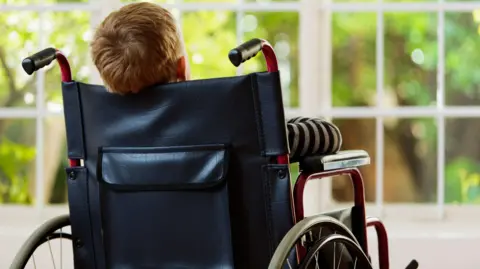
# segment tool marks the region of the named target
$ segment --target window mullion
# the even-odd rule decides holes
[[[438,112],[437,119],[437,134],[438,132],[437,141],[437,196],[438,218],[443,220],[445,213],[444,205],[445,201],[445,177],[444,173],[445,169],[445,117],[443,112],[445,104],[445,27],[445,11],[438,11],[437,38],[438,46],[437,51],[438,55],[437,72],[437,108]],[[443,0],[439,0],[439,4],[443,3]]]
[[[36,160],[35,181],[35,205],[39,211],[45,207],[45,196],[44,163],[44,137],[45,133],[44,128],[44,121],[46,102],[44,97],[45,85],[45,69],[41,69],[35,73],[37,73],[36,80],[36,131],[36,155],[35,162]],[[38,34],[39,38],[38,42],[38,51],[39,51],[45,48],[47,44],[48,37],[45,33],[45,11],[39,11],[39,23]]]
[[[98,5],[94,10],[91,15],[90,22],[92,32],[101,22],[107,15],[122,5],[121,0],[90,0],[91,3]],[[91,62],[91,69],[92,71],[90,77],[90,83],[98,84],[102,84],[101,78],[95,66]]]
[[[384,92],[384,12],[380,8],[377,12],[376,46],[376,107],[379,109],[383,108]],[[384,167],[385,160],[384,159],[384,122],[382,116],[378,115],[376,118],[376,158],[375,156],[376,164],[376,199],[377,215],[383,215],[383,199]],[[379,6],[382,2],[382,0],[378,0]]]
[[[243,19],[246,13],[242,10],[238,9],[236,11],[236,35],[237,45],[241,44],[244,40]],[[237,75],[242,75],[244,72],[244,65],[240,65],[237,69]],[[237,0],[239,5],[240,6],[244,5],[244,0]]]
[[[332,44],[331,27],[331,11],[327,6],[319,7],[323,4],[328,4],[331,0],[301,0],[300,6],[299,45],[299,64],[300,68],[299,77],[299,91],[300,111],[303,116],[319,116],[331,110],[332,99],[331,92],[331,48]],[[305,197],[310,199],[304,203],[310,208],[306,208],[306,214],[310,214],[317,213],[326,209],[332,202],[332,189],[331,178],[309,182],[309,186],[305,191]]]

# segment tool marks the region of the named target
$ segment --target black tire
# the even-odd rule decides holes
[[[275,252],[267,269],[281,269],[285,268],[286,260],[291,256],[291,251],[302,237],[317,229],[325,227],[339,235],[347,238],[359,247],[358,241],[350,230],[342,223],[336,219],[325,215],[316,215],[318,216],[307,217],[299,222],[285,235],[275,251]],[[315,246],[317,242],[320,238],[314,238],[315,242],[308,248],[310,249]]]
[[[71,234],[63,233],[59,233],[55,231],[65,227],[70,226],[70,222],[69,215],[65,215],[59,216],[49,220],[35,230],[25,242],[17,253],[9,269],[24,269],[30,258],[38,247],[44,243],[52,239],[63,238],[72,240]]]
[[[349,238],[342,235],[334,234],[325,237],[319,240],[311,247],[298,267],[299,269],[320,268],[338,268],[345,268],[368,269],[373,269],[373,268],[368,258],[358,244]],[[327,244],[332,244],[336,243],[344,247],[348,252],[344,254],[340,252],[340,258],[336,266],[336,260],[334,255],[334,261],[331,260],[330,255],[322,255],[316,256],[314,255],[329,253],[333,249]],[[340,264],[342,258],[344,258],[342,266]],[[317,260],[313,263],[312,263],[314,259]],[[355,260],[351,257],[357,258]]]

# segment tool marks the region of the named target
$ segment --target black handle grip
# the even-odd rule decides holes
[[[56,49],[54,48],[48,48],[36,53],[33,55],[26,58],[22,61],[22,66],[25,72],[29,75],[33,74],[36,71],[48,65],[54,60],[56,59]]]
[[[417,261],[415,259],[413,260],[407,265],[406,269],[417,269],[419,265]]]
[[[257,38],[254,38],[244,43],[233,49],[229,52],[228,56],[232,64],[237,67],[242,63],[246,61],[255,56],[258,52],[262,50],[262,40]]]

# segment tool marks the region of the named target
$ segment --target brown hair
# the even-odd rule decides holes
[[[127,5],[108,15],[98,28],[91,43],[91,52],[93,61],[109,91],[122,94],[130,92],[136,92],[152,84],[173,82],[177,76],[177,64],[182,52],[182,45],[175,21],[171,13],[158,5],[146,2],[140,2]]]

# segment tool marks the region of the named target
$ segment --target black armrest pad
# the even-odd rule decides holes
[[[339,151],[338,153],[329,155],[324,155],[308,156],[302,159],[299,164],[300,166],[300,170],[307,173],[312,173],[330,170],[334,170],[338,169],[358,167],[370,164],[370,159],[369,155],[366,151],[362,150],[347,150],[345,151]]]

